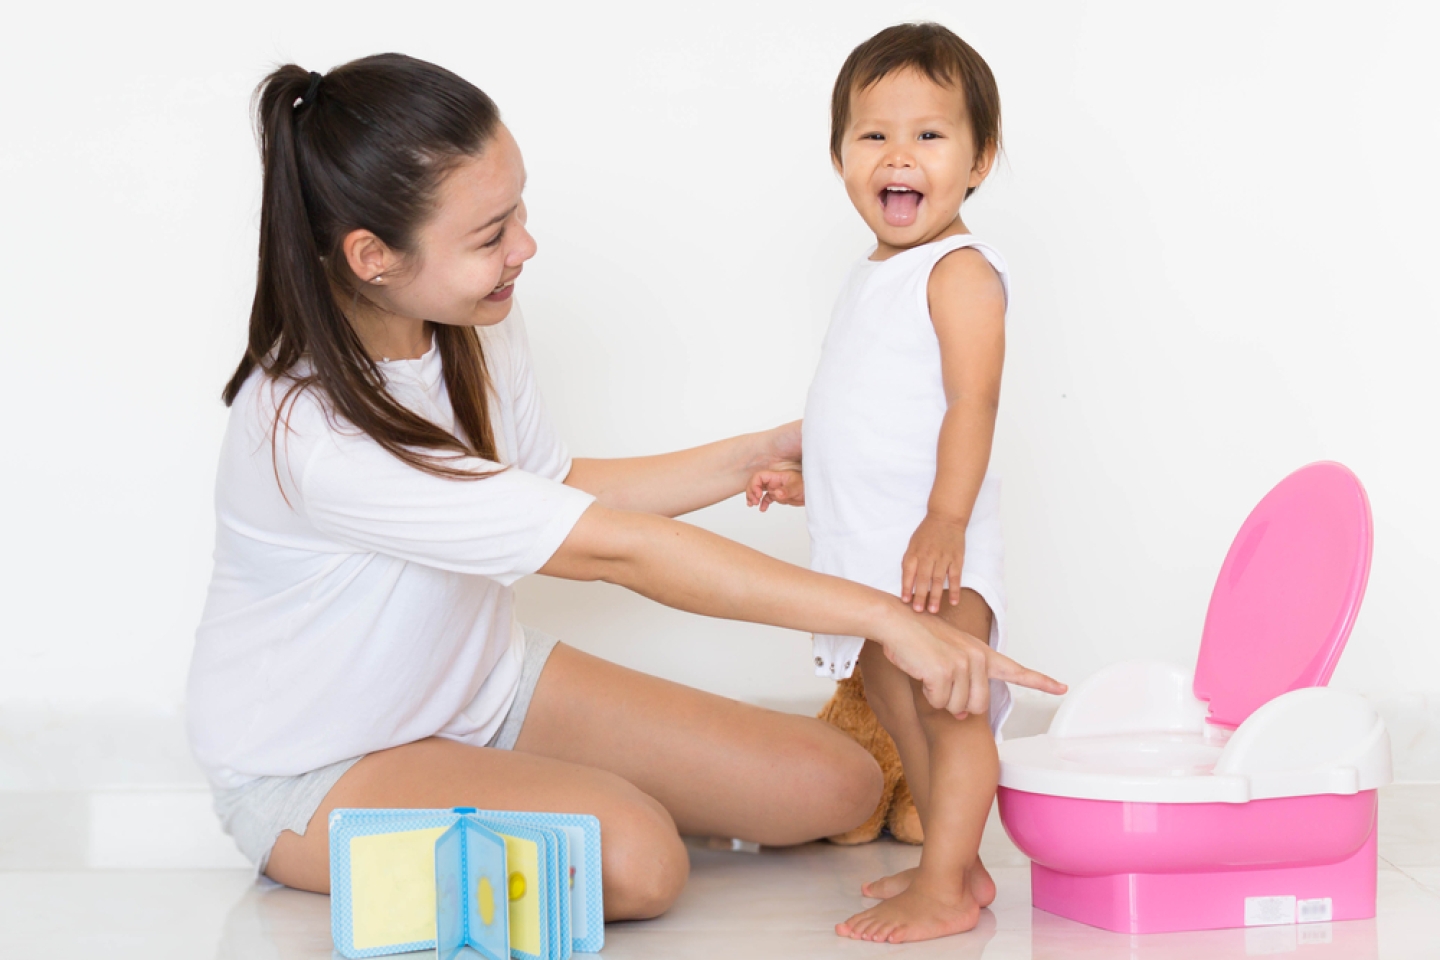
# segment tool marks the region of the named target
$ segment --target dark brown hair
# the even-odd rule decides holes
[[[498,129],[499,111],[477,87],[438,66],[398,54],[383,54],[352,61],[321,77],[292,64],[278,68],[258,85],[254,106],[263,167],[258,269],[246,351],[222,393],[229,406],[253,370],[292,381],[277,410],[272,447],[286,408],[303,390],[314,389],[322,396],[327,416],[346,420],[406,464],[436,475],[458,479],[487,476],[454,463],[461,456],[496,460],[496,447],[487,409],[488,380],[480,341],[473,328],[431,323],[458,429],[455,435],[406,408],[385,391],[383,373],[366,352],[334,290],[356,288],[341,246],[347,233],[365,228],[402,255],[415,253],[417,229],[429,218],[440,181],[460,160],[480,154]]]
[[[989,66],[973,48],[946,27],[928,21],[895,25],[881,31],[855,48],[843,63],[832,93],[830,151],[835,162],[839,163],[843,135],[850,120],[852,96],[892,74],[907,69],[918,71],[936,84],[962,90],[977,152],[982,152],[993,145],[997,150],[1001,143],[1001,114],[998,88]]]

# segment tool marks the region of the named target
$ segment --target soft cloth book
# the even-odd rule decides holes
[[[337,809],[329,816],[332,928],[336,950],[351,959],[435,948],[439,960],[476,956],[494,960],[565,960],[573,951],[597,952],[604,943],[599,821],[591,816],[456,808],[452,810]]]

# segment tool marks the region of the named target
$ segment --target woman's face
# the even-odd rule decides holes
[[[448,173],[438,188],[434,213],[418,232],[416,254],[398,276],[385,278],[386,306],[399,315],[457,326],[488,326],[504,320],[510,312],[515,282],[525,262],[536,253],[536,243],[525,228],[527,216],[522,196],[526,175],[519,147],[503,123],[479,155],[464,159]]]

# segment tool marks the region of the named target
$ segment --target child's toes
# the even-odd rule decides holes
[[[871,940],[875,939],[876,919],[868,910],[867,911],[852,918],[849,922],[853,931],[853,936],[858,939]]]

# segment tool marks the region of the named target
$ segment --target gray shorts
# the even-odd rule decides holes
[[[362,757],[354,757],[299,775],[260,778],[235,788],[215,791],[214,806],[224,831],[234,839],[238,848],[256,867],[257,874],[264,874],[272,847],[282,831],[289,830],[301,836],[331,788]],[[533,628],[524,627],[525,649],[517,694],[499,729],[486,746],[497,749],[512,749],[517,741],[543,668],[558,640]]]

